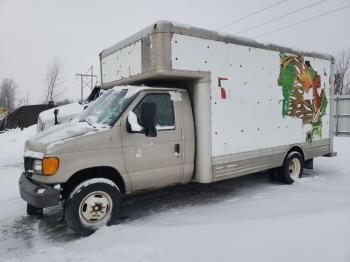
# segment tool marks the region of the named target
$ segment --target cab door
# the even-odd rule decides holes
[[[141,109],[143,103],[154,103],[156,107],[155,121],[157,133],[155,137],[148,137],[143,133],[138,133],[132,132],[128,126],[126,115],[122,122],[122,130],[123,152],[125,160],[125,166],[131,180],[133,192],[143,190],[162,187],[179,183],[182,170],[182,152],[181,129],[182,129],[178,102],[172,101],[169,92],[146,92],[136,105],[131,109],[137,117],[138,124],[141,125]]]

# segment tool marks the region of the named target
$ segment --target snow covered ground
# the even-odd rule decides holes
[[[270,182],[268,174],[257,174],[208,185],[193,184],[169,189],[131,198],[126,201],[120,224],[104,228],[87,238],[78,238],[62,223],[62,209],[58,207],[47,210],[45,216],[41,219],[30,218],[25,215],[25,202],[20,199],[17,182],[22,169],[22,153],[25,139],[35,133],[36,126],[23,130],[14,130],[0,135],[0,261],[174,261],[279,261],[350,262],[350,138],[335,138],[335,146],[339,156],[335,158],[319,158],[314,162],[315,170],[307,172],[304,178],[292,185],[286,185]]]

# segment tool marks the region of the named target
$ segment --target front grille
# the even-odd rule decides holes
[[[24,165],[25,173],[28,173],[29,170],[33,171],[31,170],[33,170],[33,166],[34,158],[26,157],[24,157]]]

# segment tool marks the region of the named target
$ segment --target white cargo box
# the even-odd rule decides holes
[[[101,74],[103,89],[125,84],[160,84],[188,88],[192,96],[196,129],[196,170],[202,174],[195,179],[200,182],[208,182],[241,175],[280,166],[288,150],[296,146],[301,149],[305,160],[333,153],[332,143],[331,104],[333,100],[331,91],[333,58],[328,55],[298,51],[274,45],[264,45],[250,40],[202,29],[162,21],[156,23],[140,32],[104,51],[100,54]]]

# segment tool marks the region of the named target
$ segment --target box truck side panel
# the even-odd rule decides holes
[[[329,144],[330,112],[330,75],[331,61],[317,58],[299,56],[292,54],[205,39],[182,35],[174,34],[172,38],[172,68],[181,70],[202,71],[209,71],[211,75],[211,117],[212,157],[216,157],[268,149],[270,154],[284,150],[281,146],[306,143],[308,139],[313,141],[309,146],[326,144],[327,149]]]
[[[192,96],[196,130],[196,173],[194,179],[199,182],[204,183],[260,171],[281,166],[288,151],[295,146],[300,147],[305,160],[323,155],[332,154],[333,150],[331,132],[331,106],[330,79],[333,73],[332,57],[328,55],[296,51],[292,49],[273,45],[264,45],[250,40],[193,27],[182,27],[165,21],[157,23],[100,53],[102,82],[103,88],[110,88],[116,85],[158,83],[175,84],[179,80],[186,80]],[[125,61],[119,61],[119,53]]]
[[[103,82],[108,83],[135,75],[142,73],[142,46],[141,39],[109,55],[102,58],[101,60],[102,76]]]

